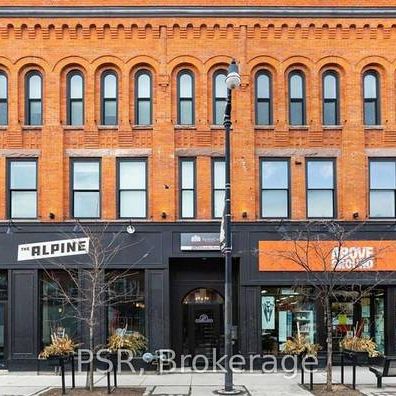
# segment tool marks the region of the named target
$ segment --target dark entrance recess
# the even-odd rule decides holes
[[[224,310],[223,306],[224,300],[224,258],[184,258],[182,259],[170,259],[170,304],[171,326],[171,347],[176,353],[177,359],[180,363],[180,356],[188,354],[194,355],[201,354],[210,358],[214,347],[217,353],[222,353],[224,340]],[[233,289],[234,301],[234,326],[237,326],[238,310],[238,282],[239,278],[238,263],[235,259],[233,263],[234,267]],[[234,348],[238,349],[238,342],[236,338]],[[185,360],[185,364],[189,364],[190,360]]]
[[[0,272],[0,369],[6,368],[6,364],[8,356],[7,355],[7,303],[8,305],[7,296],[7,272]]]

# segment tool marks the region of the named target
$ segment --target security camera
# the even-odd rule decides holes
[[[130,225],[128,225],[126,229],[127,233],[130,234],[134,234],[136,230],[134,226]]]

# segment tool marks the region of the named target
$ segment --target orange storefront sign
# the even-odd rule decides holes
[[[259,271],[335,271],[396,271],[396,241],[387,240],[365,241],[359,241],[346,241],[340,244],[338,241],[311,241],[307,243],[306,241],[259,241]]]

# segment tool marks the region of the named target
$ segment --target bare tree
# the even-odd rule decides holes
[[[332,311],[331,306],[332,300],[338,299],[338,292],[348,286],[353,290],[359,290],[352,302],[356,303],[369,293],[391,275],[375,270],[374,263],[389,247],[385,243],[380,248],[372,249],[363,249],[363,253],[359,249],[353,248],[359,253],[351,255],[350,242],[363,224],[347,229],[338,223],[331,221],[313,221],[307,223],[305,227],[301,227],[296,231],[290,233],[284,225],[279,226],[283,241],[288,240],[287,247],[259,253],[269,256],[273,262],[277,262],[278,270],[282,270],[282,263],[295,270],[305,272],[305,286],[298,285],[298,290],[307,296],[312,298],[312,289],[316,300],[321,302],[325,312],[327,357],[326,364],[326,387],[328,391],[332,391],[332,361],[333,349],[332,326]],[[369,271],[371,275],[371,285],[363,288],[355,272]]]
[[[55,283],[58,289],[57,299],[63,304],[68,306],[73,313],[73,318],[85,327],[88,331],[88,348],[93,355],[100,346],[97,342],[95,336],[100,320],[99,312],[113,305],[118,301],[128,302],[133,300],[136,291],[127,288],[124,292],[119,290],[115,291],[117,283],[122,282],[130,274],[130,270],[138,264],[148,256],[153,247],[121,270],[108,271],[116,268],[115,261],[118,255],[124,251],[140,244],[143,240],[136,235],[131,235],[125,231],[124,227],[113,233],[114,226],[107,223],[92,226],[76,223],[75,229],[78,233],[78,238],[87,238],[89,242],[89,248],[86,253],[71,263],[67,263],[63,260],[57,259],[46,260],[50,267],[66,272],[74,289],[73,293],[61,283],[47,265],[42,267],[50,280]],[[87,373],[87,387],[93,392],[94,386],[94,361],[90,361]],[[63,236],[75,239],[77,235],[63,234]]]

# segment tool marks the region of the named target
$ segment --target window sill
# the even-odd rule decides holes
[[[309,128],[309,126],[307,125],[289,125],[289,130],[308,130]]]
[[[224,126],[222,125],[210,125],[210,129],[213,130],[224,130]]]
[[[22,128],[24,130],[41,130],[43,127],[43,125],[34,125],[36,126],[28,125],[23,125]]]
[[[175,126],[174,124],[174,129],[179,130],[195,130],[197,129],[195,125],[184,125],[176,124]]]
[[[7,130],[8,128],[8,126],[6,125],[0,125],[0,131],[3,130]]]
[[[322,125],[323,130],[341,130],[343,129],[343,125]]]
[[[63,129],[66,130],[84,130],[84,125],[62,125]]]
[[[98,130],[118,130],[119,128],[119,126],[117,125],[99,125],[97,126]]]
[[[364,128],[366,130],[378,130],[380,131],[384,129],[384,126],[382,125],[375,125],[369,126],[371,125],[365,125]]]
[[[256,130],[274,130],[275,126],[273,125],[255,125],[254,128]]]
[[[153,126],[151,125],[132,125],[132,129],[135,130],[153,130]]]

